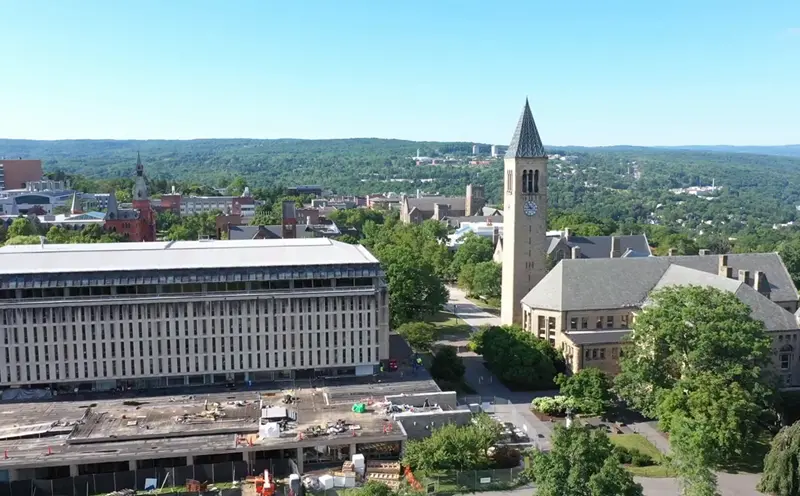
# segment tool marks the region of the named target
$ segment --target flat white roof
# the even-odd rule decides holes
[[[147,270],[260,267],[297,267],[319,265],[378,263],[377,259],[363,246],[349,244],[324,238],[303,238],[299,239],[256,240],[213,240],[136,243],[132,242],[81,244],[57,244],[13,245],[0,248],[0,275],[64,272],[136,271]]]

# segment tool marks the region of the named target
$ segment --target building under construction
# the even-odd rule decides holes
[[[209,478],[206,469],[196,470],[190,467],[223,464],[233,477],[262,470],[267,460],[282,460],[292,466],[291,472],[303,473],[306,461],[310,464],[343,460],[357,453],[364,453],[371,459],[398,459],[407,439],[426,435],[435,426],[454,421],[460,423],[467,422],[471,414],[456,405],[455,392],[442,393],[432,380],[409,380],[400,382],[355,384],[286,390],[235,392],[205,395],[169,396],[77,402],[71,401],[20,403],[8,404],[0,413],[0,482],[30,481],[53,481],[90,476],[97,492],[126,489],[121,482],[132,472],[165,469],[173,469],[172,476],[183,480]],[[98,484],[96,479],[115,474],[113,489]]]

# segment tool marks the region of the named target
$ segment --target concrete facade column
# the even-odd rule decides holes
[[[8,469],[7,472],[8,472],[9,482],[13,482],[19,480],[19,470],[17,469]]]
[[[303,448],[297,448],[296,451],[297,453],[296,458],[296,462],[298,469],[299,474],[302,475],[304,471],[303,465],[304,463],[304,459]]]
[[[137,464],[136,460],[129,460],[128,465],[129,463],[129,469],[130,471],[134,471],[137,470]]]
[[[356,443],[351,443],[349,449],[350,457],[351,461],[354,454],[355,455],[357,452],[357,447]]]
[[[188,455],[187,457],[186,455],[186,465],[188,466],[192,466],[194,463],[194,458],[192,455]]]
[[[78,465],[70,465],[69,467],[70,477],[77,477],[79,474],[79,470]]]

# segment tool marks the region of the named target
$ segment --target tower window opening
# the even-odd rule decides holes
[[[538,193],[539,189],[538,183],[539,179],[539,172],[540,171],[536,170],[533,175],[533,191],[534,193]]]
[[[528,191],[527,182],[528,184],[528,171],[524,170],[522,174],[522,193],[527,193]]]

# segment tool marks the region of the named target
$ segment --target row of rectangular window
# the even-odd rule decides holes
[[[200,356],[194,356],[194,370],[191,369],[190,357],[185,357],[185,370],[182,370],[180,358],[166,359],[167,368],[164,367],[163,358],[139,359],[139,370],[135,369],[136,359],[110,361],[112,375],[108,374],[108,361],[100,361],[101,376],[99,373],[97,360],[83,363],[83,373],[81,377],[79,363],[53,362],[45,365],[35,364],[32,372],[30,363],[24,366],[25,379],[22,375],[22,365],[13,366],[9,364],[5,367],[5,377],[0,377],[0,384],[4,383],[61,380],[61,371],[63,366],[64,375],[63,379],[99,379],[117,376],[117,364],[120,364],[121,376],[129,378],[157,374],[173,374],[173,360],[175,360],[175,373],[225,372],[231,369],[240,371],[247,370],[258,371],[270,368],[270,353],[247,354],[247,369],[244,364],[244,354],[239,354],[239,367],[236,367],[235,355],[228,355],[231,362],[226,362],[226,355],[202,356],[203,368],[200,368]],[[356,348],[349,349],[350,361],[347,360],[348,350],[330,349],[324,350],[325,363],[322,363],[322,350],[291,351],[276,352],[272,353],[274,359],[272,368],[319,367],[325,365],[339,365],[372,363],[373,347],[366,347],[366,363],[364,359],[364,348],[358,348],[358,362],[355,358]],[[127,373],[126,363],[130,363],[131,375]],[[93,375],[89,375],[89,363],[92,364]],[[374,353],[376,361],[379,354],[376,346]],[[316,351],[317,362],[311,361]],[[44,367],[45,373],[43,378],[40,367]],[[70,377],[70,367],[74,372],[74,376]],[[149,363],[149,373],[144,366]],[[213,368],[209,369],[209,357]],[[51,378],[50,368],[55,370]],[[264,366],[262,369],[262,355],[264,359]],[[12,370],[17,373],[12,377]],[[255,370],[253,367],[255,355]]]
[[[615,325],[616,316],[612,315],[606,316],[596,316],[595,328],[599,329],[606,328],[613,329],[618,328],[623,329],[627,329],[629,325],[629,315],[619,315],[619,326]],[[580,329],[588,329],[589,317],[572,317],[570,320],[570,330],[577,330],[580,321]]]
[[[244,313],[258,316],[262,314],[316,313],[346,311],[353,311],[373,310],[373,296],[354,296],[347,297],[294,298],[274,300],[274,305],[269,305],[269,300],[235,301],[221,301],[182,303],[135,304],[49,308],[17,309],[8,309],[1,312],[3,325],[15,325],[33,323],[61,323],[79,320],[94,320],[98,319],[115,320],[126,320],[161,318],[180,317],[186,318],[191,317],[239,316]]]
[[[41,347],[46,361],[50,359],[49,353],[52,347],[54,359],[59,361],[59,351],[58,344],[29,347],[23,346],[4,346],[6,362],[21,361],[20,349],[23,350],[25,363],[31,360],[30,350],[33,349],[34,361],[39,362]],[[321,348],[323,341],[325,347],[330,347],[332,342],[334,347],[345,346],[356,346],[356,336],[358,340],[358,346],[364,346],[365,331],[361,330],[356,335],[356,331],[349,331],[350,343],[346,331],[341,331],[341,341],[339,337],[339,332],[316,333],[316,347]],[[184,339],[184,352],[188,354],[191,350],[190,341],[194,341],[193,350],[196,354],[209,352],[216,353],[218,344],[222,353],[226,353],[225,338],[211,338],[211,347],[208,346],[208,338]],[[289,334],[289,340],[283,333],[280,342],[283,346],[279,347],[279,336],[274,334],[272,341],[275,349],[294,349],[298,342],[300,348],[307,346],[314,346],[314,341],[311,334]],[[109,353],[112,359],[116,357],[117,344],[119,344],[120,356],[125,359],[125,342],[112,342],[102,341],[100,347],[103,360]],[[229,350],[236,351],[251,349],[251,336],[246,337],[246,347],[245,349],[243,336],[238,336],[238,348],[234,347],[235,342],[233,337],[229,337]],[[158,357],[162,355],[162,342],[167,356],[172,355],[172,340],[155,340]],[[87,359],[88,353],[88,346],[91,346],[91,354],[94,358],[98,358],[97,350],[98,342],[82,342],[83,359]],[[371,345],[373,331],[375,334],[374,342],[378,343],[377,330],[366,330],[366,346]],[[138,341],[139,356],[145,356],[145,341]],[[128,341],[129,348],[131,357],[135,356],[135,341]],[[153,340],[147,343],[148,357],[154,354]],[[270,350],[270,339],[265,335],[263,350]],[[255,336],[255,349],[262,349],[260,336]],[[68,350],[69,344],[63,344],[63,357],[69,359]],[[72,358],[78,357],[78,344],[73,343],[73,353]],[[180,354],[180,339],[175,339],[175,352]],[[304,344],[304,335],[306,339]]]
[[[594,348],[590,349],[584,349],[584,361],[601,360],[605,360],[606,356],[606,348]],[[611,359],[617,359],[623,356],[623,349],[616,347],[611,347]]]

